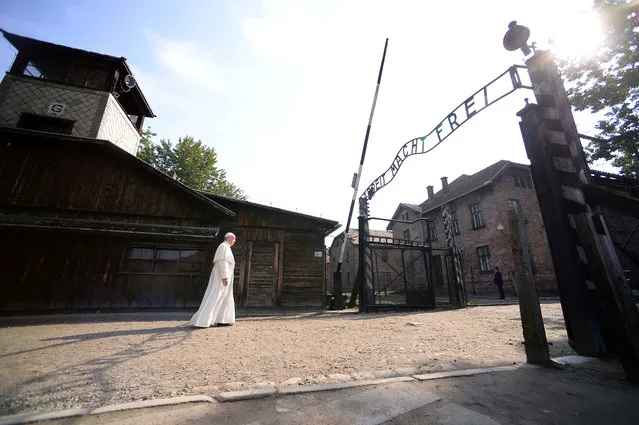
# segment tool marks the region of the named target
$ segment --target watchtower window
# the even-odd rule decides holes
[[[75,123],[75,121],[64,119],[27,113],[22,113],[21,117],[17,125],[18,128],[47,132],[65,134],[71,134]]]
[[[54,59],[46,58],[32,58],[27,63],[22,73],[22,75],[65,84],[96,89],[105,90],[109,74],[109,70],[103,68],[88,66],[81,61],[72,61],[69,63]]]

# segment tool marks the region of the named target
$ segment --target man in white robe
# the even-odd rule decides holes
[[[224,240],[217,249],[214,258],[214,265],[204,297],[198,310],[191,319],[192,326],[203,328],[209,327],[212,323],[216,325],[232,325],[235,321],[235,310],[233,292],[234,269],[235,263],[231,248],[235,244],[236,238],[233,233],[227,233]]]

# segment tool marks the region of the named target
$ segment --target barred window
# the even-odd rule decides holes
[[[479,260],[480,267],[480,271],[485,272],[492,271],[492,266],[490,254],[488,246],[477,247],[477,252]]]
[[[410,235],[410,231],[409,229],[405,229],[403,233],[403,238],[408,241],[410,241],[411,240]]]
[[[480,204],[475,204],[470,207],[471,217],[472,228],[475,229],[485,227],[483,212]]]

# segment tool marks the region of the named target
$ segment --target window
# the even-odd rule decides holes
[[[204,250],[192,249],[168,248],[138,247],[132,247],[129,253],[126,266],[126,271],[136,273],[161,274],[200,274],[204,273],[205,254]]]
[[[513,174],[514,185],[517,187],[528,188],[532,189],[533,187],[531,179],[529,175],[523,175],[515,174],[514,176]]]
[[[451,223],[452,229],[455,235],[459,235],[460,233],[458,217],[456,212],[452,212],[451,215]]]
[[[109,74],[109,69],[91,67],[81,62],[71,63],[57,60],[54,58],[40,58],[36,57],[29,60],[21,75],[77,86],[105,90]]]
[[[409,229],[405,229],[403,233],[403,237],[406,241],[410,241],[410,231]]]
[[[22,74],[26,76],[49,80],[57,82],[64,83],[69,70],[67,65],[61,62],[49,59],[31,59],[27,64]]]
[[[485,227],[484,219],[482,209],[480,204],[475,204],[470,207],[471,217],[472,228],[474,229],[478,229],[484,227]]]
[[[427,233],[428,241],[433,241],[437,239],[435,221],[433,220],[427,222]]]
[[[100,89],[105,90],[109,73],[108,70],[96,68],[89,69],[86,81],[84,85],[89,88]]]
[[[196,273],[203,273],[203,265],[205,261],[205,256],[204,251],[200,250],[191,249],[181,249],[180,252],[180,257],[178,270],[179,272]]]
[[[490,254],[488,246],[477,247],[477,253],[479,258],[480,270],[482,272],[492,272],[492,266]]]
[[[54,133],[65,134],[71,134],[75,123],[75,121],[71,120],[27,113],[23,112],[17,125],[18,128]]]
[[[519,200],[515,199],[508,199],[508,208],[511,209],[517,209],[519,206]]]

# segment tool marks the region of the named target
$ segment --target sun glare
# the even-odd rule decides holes
[[[577,59],[586,57],[595,54],[604,41],[604,35],[599,15],[592,11],[576,13],[568,19],[563,21],[562,26],[555,33],[550,42],[551,48],[556,56],[565,59]]]

